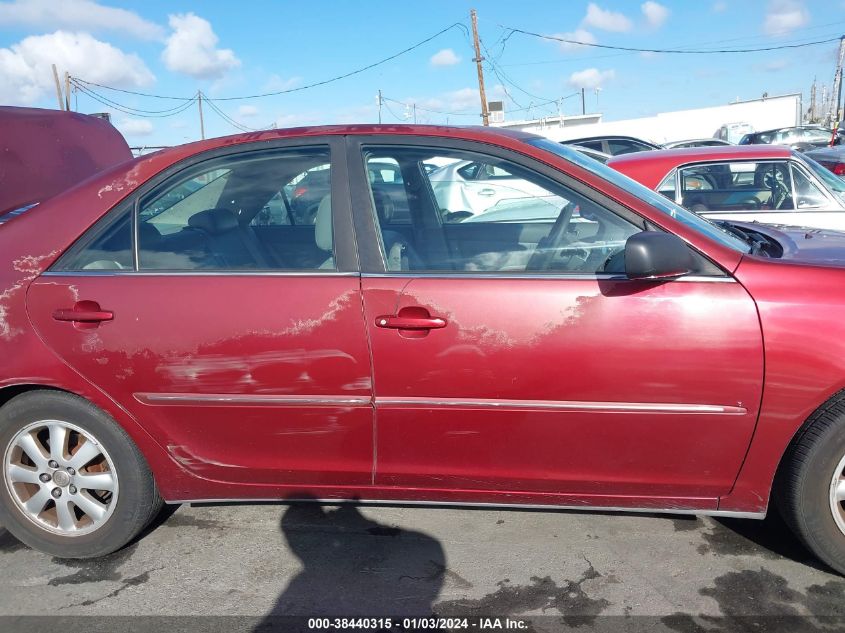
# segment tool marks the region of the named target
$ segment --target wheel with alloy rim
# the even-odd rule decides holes
[[[9,531],[24,543],[58,557],[81,558],[100,556],[117,550],[137,535],[160,509],[161,503],[151,474],[142,455],[126,433],[106,414],[81,398],[69,394],[47,390],[29,392],[15,397],[0,409],[0,448],[3,458],[3,484],[0,488],[0,519]]]
[[[776,501],[781,514],[796,534],[815,555],[839,573],[845,575],[845,397],[831,401],[822,407],[813,415],[787,451],[776,480]]]

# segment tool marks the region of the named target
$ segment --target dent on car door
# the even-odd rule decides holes
[[[362,162],[392,158],[404,166],[409,198],[417,222],[406,236],[415,258],[387,261],[383,270],[363,274],[364,302],[373,355],[377,417],[377,485],[413,487],[425,499],[429,489],[464,500],[489,500],[506,491],[509,501],[635,506],[716,507],[716,497],[729,491],[750,441],[762,389],[762,340],[754,303],[741,285],[700,259],[701,275],[667,283],[629,281],[620,275],[625,238],[643,228],[636,216],[598,204],[574,184],[569,187],[514,158],[443,144],[396,147],[375,139],[362,147]],[[437,208],[425,194],[424,172],[413,165],[435,159],[486,160],[563,201],[551,214],[537,198],[468,218],[458,225],[433,224]],[[367,193],[357,193],[357,222],[376,222]]]
[[[69,364],[131,412],[179,463],[195,474],[214,480],[255,484],[335,485],[371,483],[372,429],[370,362],[360,310],[359,281],[347,239],[351,238],[346,182],[337,177],[321,199],[315,223],[309,227],[253,222],[290,179],[316,165],[337,165],[328,142],[311,141],[308,145],[226,154],[199,161],[152,186],[147,186],[96,225],[29,289],[28,308],[32,321],[48,344]],[[309,233],[310,245],[304,246],[302,231]]]

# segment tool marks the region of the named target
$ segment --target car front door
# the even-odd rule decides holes
[[[62,359],[126,408],[184,468],[203,478],[250,485],[251,496],[277,496],[266,487],[290,485],[312,487],[371,484],[372,472],[372,425],[370,361],[362,319],[346,180],[338,174],[337,140],[312,139],[304,143],[280,142],[273,148],[228,150],[218,155],[202,157],[147,184],[87,232],[48,272],[31,285],[28,296],[29,314],[40,334]],[[298,226],[287,197],[280,195],[293,179],[312,168],[330,170],[334,176],[321,201],[313,225]]]
[[[457,500],[639,507],[716,508],[716,498],[730,490],[750,441],[761,395],[763,360],[761,333],[754,303],[741,285],[698,255],[697,274],[669,282],[628,281],[621,273],[625,239],[645,227],[641,218],[563,174],[518,155],[458,141],[397,139],[391,143],[382,138],[363,138],[350,151],[354,210],[360,235],[380,233],[366,176],[366,163],[390,159],[401,165],[413,222],[402,248],[414,256],[399,260],[366,249],[390,238],[360,240],[364,307],[372,347],[377,428],[376,485],[410,487],[419,499],[450,497]],[[482,161],[546,193],[457,223],[442,223],[421,163],[451,160]],[[551,212],[547,199],[563,200]]]

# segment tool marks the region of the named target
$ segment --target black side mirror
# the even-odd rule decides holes
[[[627,239],[624,253],[626,274],[629,279],[640,280],[663,280],[675,278],[691,273],[693,266],[693,258],[688,246],[677,235],[656,231],[644,231],[635,234]]]

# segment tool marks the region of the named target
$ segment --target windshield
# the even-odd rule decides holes
[[[834,192],[841,198],[845,198],[845,179],[840,178],[808,156],[804,155],[796,154],[799,159],[803,161],[816,177],[824,183],[829,190]]]
[[[750,253],[749,245],[710,221],[678,205],[617,171],[559,143],[546,139],[532,139],[527,143],[562,157],[594,173],[615,185],[624,189],[649,205],[725,246],[744,253]]]

